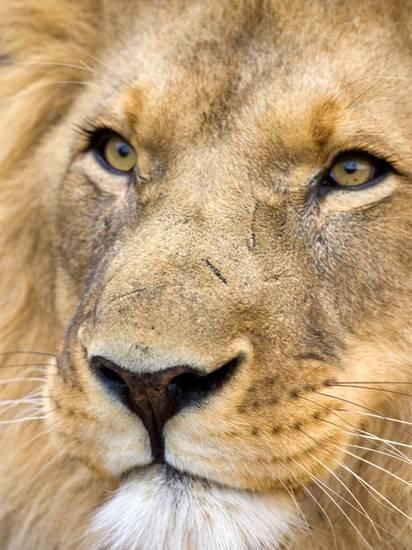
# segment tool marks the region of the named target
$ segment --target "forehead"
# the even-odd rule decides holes
[[[342,141],[357,133],[361,149],[363,140],[373,140],[378,150],[380,140],[392,136],[394,150],[400,140],[411,138],[404,118],[412,115],[405,83],[412,75],[410,59],[410,35],[406,25],[409,2],[398,8],[392,3],[318,1],[311,2],[293,1],[208,2],[168,2],[152,2],[140,8],[123,41],[128,47],[114,50],[110,74],[115,73],[122,84],[115,89],[117,108],[144,141],[169,142],[215,139],[223,134],[243,134],[252,143],[259,131],[259,139],[280,140],[286,145],[300,148],[309,138],[322,142],[338,132]],[[292,135],[292,144],[288,144],[288,134]]]

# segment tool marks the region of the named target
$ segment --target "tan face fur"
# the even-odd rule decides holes
[[[326,499],[321,485],[359,466],[359,460],[379,463],[380,456],[358,454],[354,445],[370,447],[371,420],[382,414],[404,420],[411,358],[412,168],[411,37],[407,21],[412,5],[408,2],[233,2],[113,2],[105,8],[104,47],[86,62],[93,65],[90,81],[33,154],[45,177],[40,193],[51,238],[55,315],[61,343],[56,366],[50,368],[44,394],[46,416],[53,440],[70,460],[79,460],[118,491],[97,513],[92,529],[107,536],[107,547],[209,549],[300,547],[299,513],[317,517],[316,498]],[[229,374],[198,402],[184,402],[158,431],[159,456],[145,419],[116,396],[95,372],[101,358],[137,378],[185,367],[204,380],[225,368]],[[377,183],[357,190],[331,187],[324,182],[337,157],[347,151],[365,152],[386,162],[389,169]],[[93,154],[89,134],[102,127],[115,131],[138,152],[135,178],[110,172]],[[364,494],[359,513],[346,511],[348,538],[338,528],[338,548],[376,543],[374,530],[359,527],[370,511]],[[397,471],[396,448],[380,447],[383,454],[392,452],[392,461],[379,467]],[[312,548],[333,547],[331,531]],[[409,479],[405,469],[396,476]]]

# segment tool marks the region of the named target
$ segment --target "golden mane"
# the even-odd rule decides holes
[[[51,0],[43,2],[11,0],[0,5],[0,78],[0,118],[1,122],[0,149],[0,222],[2,229],[0,236],[1,261],[0,276],[0,340],[5,351],[11,351],[10,346],[32,350],[55,349],[56,344],[48,325],[54,297],[49,291],[53,280],[50,236],[41,223],[44,218],[42,211],[41,175],[27,167],[27,151],[33,158],[39,144],[48,130],[64,116],[68,107],[90,72],[79,64],[78,59],[87,59],[96,39],[96,26],[94,22],[99,13],[97,9],[99,2],[81,2],[82,20],[78,18],[79,3],[60,0]],[[43,285],[37,285],[38,280],[44,281]]]
[[[36,151],[49,130],[62,118],[91,72],[78,59],[87,60],[95,44],[100,2],[70,2],[63,0],[49,0],[44,2],[11,0],[0,5],[0,248],[0,374],[3,400],[21,399],[36,392],[39,396],[39,382],[59,345],[62,334],[56,323],[53,288],[54,282],[53,243],[45,217],[42,188],[48,166],[35,165]],[[0,537],[2,548],[25,548],[29,539],[33,548],[47,548],[51,530],[61,529],[62,540],[73,540],[73,547],[78,548],[79,510],[73,510],[72,519],[68,513],[74,492],[92,481],[90,472],[79,465],[76,470],[59,461],[54,449],[49,447],[46,428],[38,422],[7,424],[10,418],[42,415],[34,399],[34,404],[13,408],[12,413],[3,413],[0,438],[2,450],[2,479],[0,484],[3,501],[0,512],[1,522],[7,524],[10,531],[2,529]],[[44,518],[43,529],[31,532],[36,522],[36,511],[46,510],[49,519]],[[18,471],[21,487],[7,478],[9,470]],[[19,525],[18,532],[10,534],[16,521]],[[19,378],[21,383],[6,383]],[[79,7],[84,15],[78,18]]]

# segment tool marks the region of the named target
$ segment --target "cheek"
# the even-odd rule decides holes
[[[78,175],[69,173],[60,190],[58,198],[58,206],[56,218],[58,241],[58,252],[61,265],[71,278],[78,281],[84,278],[90,264],[92,253],[92,246],[95,235],[97,218],[96,209],[98,200],[97,193],[93,185],[85,184],[83,178]]]
[[[301,372],[289,371],[289,382],[283,382],[281,378],[267,374],[262,378],[256,373],[252,392],[250,384],[232,384],[227,393],[211,401],[203,408],[189,410],[171,419],[166,427],[166,460],[178,469],[221,483],[241,488],[265,491],[282,489],[282,482],[297,483],[308,477],[308,471],[315,473],[320,461],[334,467],[333,457],[339,456],[335,446],[344,446],[348,435],[336,420],[336,411],[342,402],[322,395],[326,392],[325,381],[335,369],[320,368],[319,364],[317,370],[300,368]],[[297,458],[304,464],[300,467],[296,465]]]
[[[59,319],[62,323],[67,325],[75,313],[85,289],[86,283],[91,272],[100,268],[109,254],[109,247],[117,230],[113,212],[115,207],[112,196],[101,197],[92,183],[88,183],[77,174],[69,174],[60,191],[58,198],[58,213],[55,217],[57,266],[55,285],[56,291],[55,295],[57,311]]]
[[[342,328],[353,334],[364,329],[366,323],[370,325],[378,320],[382,323],[384,317],[388,311],[400,320],[405,314],[405,307],[411,316],[411,306],[408,298],[412,287],[410,273],[412,268],[410,212],[404,206],[410,203],[410,192],[404,194],[399,191],[381,202],[356,209],[353,205],[352,195],[363,198],[363,192],[346,192],[343,196],[350,195],[351,210],[338,212],[331,207],[333,201],[339,201],[332,193],[328,197],[330,211],[322,210],[319,218],[313,217],[305,229],[309,238],[307,246],[315,267],[318,289],[323,293],[322,302],[328,302]],[[375,191],[389,189],[393,192],[390,179],[387,186],[377,186]]]
[[[59,322],[62,326],[66,326],[73,317],[77,309],[80,298],[80,293],[81,291],[76,280],[69,276],[70,275],[59,266],[56,271],[55,294],[55,307]]]

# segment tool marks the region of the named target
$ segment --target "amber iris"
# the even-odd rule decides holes
[[[377,170],[372,158],[365,156],[353,154],[349,154],[341,157],[334,163],[329,173],[329,175],[333,182],[342,187],[355,187],[362,186],[371,182],[374,180],[377,174]]]
[[[137,154],[133,147],[119,136],[113,136],[108,138],[104,145],[102,153],[105,161],[114,171],[121,173],[128,173],[135,169],[137,162]]]

